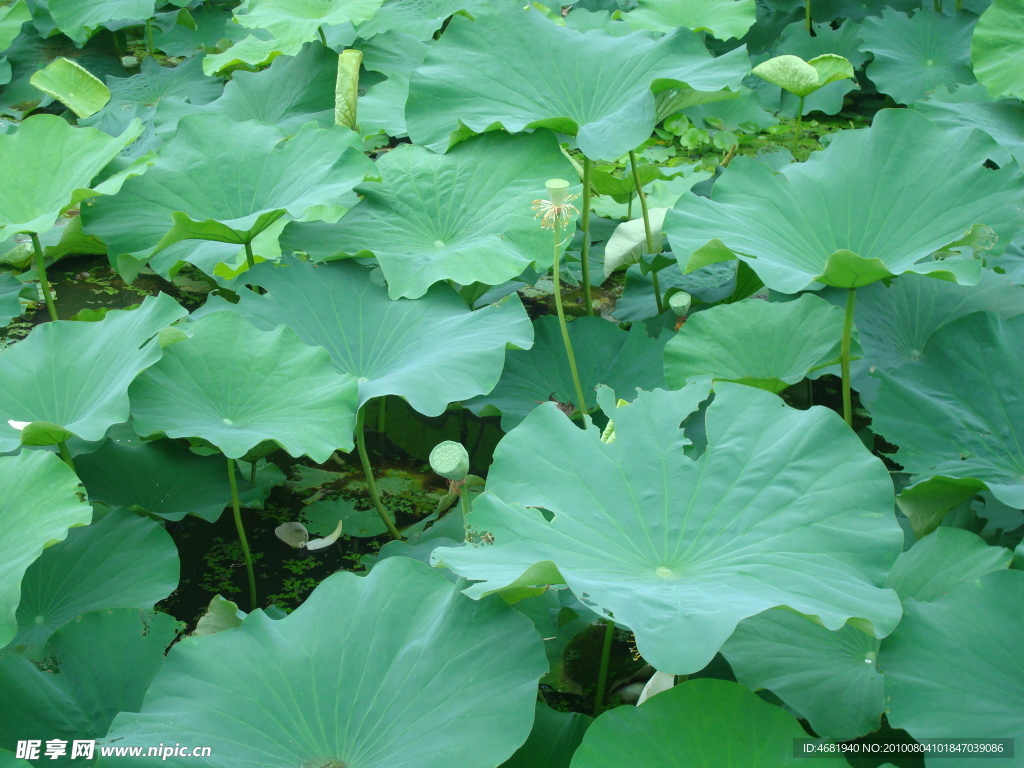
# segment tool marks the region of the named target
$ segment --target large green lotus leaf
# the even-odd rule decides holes
[[[189,114],[202,113],[222,114],[237,122],[250,120],[275,126],[290,135],[313,120],[325,129],[334,125],[334,90],[339,55],[318,43],[306,44],[295,56],[278,56],[268,69],[258,72],[237,71],[224,88],[222,97],[204,105],[192,98],[190,93],[163,102],[156,116],[156,130],[161,134],[173,133],[181,118]]]
[[[66,540],[46,550],[27,570],[22,585],[22,598],[17,610],[18,633],[10,645],[14,648],[24,646],[38,653],[54,632],[78,616],[89,611],[124,607],[150,609],[178,586],[180,570],[177,549],[172,539],[159,523],[126,511],[113,511],[92,525],[70,529]]]
[[[473,17],[494,10],[496,5],[490,0],[386,0],[371,19],[359,25],[358,31],[361,38],[366,39],[391,31],[406,34],[422,41],[429,41],[437,31],[441,29],[447,19],[457,13]]]
[[[775,609],[743,621],[722,649],[739,682],[752,689],[767,688],[807,719],[816,733],[823,737],[845,740],[876,731],[884,708],[884,678],[877,664],[878,652],[886,644],[849,625],[834,633],[790,611]],[[1001,547],[991,547],[973,533],[953,528],[939,528],[899,555],[885,585],[896,590],[902,599],[934,600],[960,582],[975,580],[995,570],[1007,568],[1013,553]]]
[[[104,107],[110,98],[110,92],[106,85],[82,66],[64,57],[59,57],[44,68],[35,73],[29,80],[32,85],[63,104],[78,117],[89,117]]]
[[[15,2],[0,9],[0,51],[7,50],[18,36],[24,23],[32,19],[32,11],[24,0],[15,0]]]
[[[242,289],[236,311],[265,329],[287,324],[306,344],[326,348],[336,369],[358,379],[360,405],[372,398],[395,394],[405,398],[414,409],[428,416],[440,416],[451,402],[459,401],[491,391],[501,375],[508,345],[528,349],[533,341],[533,329],[517,295],[473,312],[450,286],[437,285],[418,301],[389,299],[386,289],[373,281],[369,270],[351,262],[337,262],[318,266],[288,258],[280,266],[261,264],[251,272],[251,280],[268,291],[263,297]]]
[[[932,335],[918,359],[891,372],[878,371],[881,385],[877,401],[872,404],[873,430],[900,449],[892,458],[913,476],[914,485],[901,494],[900,503],[909,516],[923,513],[937,501],[929,491],[929,486],[961,486],[962,498],[950,501],[947,509],[987,487],[999,501],[1015,508],[1024,508],[1024,405],[1018,394],[1024,375],[1024,314],[1004,320],[994,313],[977,312],[950,323]]]
[[[90,194],[88,187],[98,173],[128,144],[138,136],[142,128],[141,123],[133,123],[119,137],[112,137],[96,129],[74,127],[56,115],[35,115],[20,123],[13,134],[0,134],[0,165],[10,179],[18,179],[18,183],[0,185],[0,241],[20,232],[45,232],[52,227],[61,213]]]
[[[817,370],[838,362],[843,323],[843,311],[811,293],[790,302],[774,303],[753,299],[715,307],[692,315],[680,331],[667,344],[665,350],[666,380],[671,387],[683,387],[689,377],[711,374],[715,380],[732,381],[778,393]]]
[[[663,358],[665,346],[672,334],[666,330],[656,338],[648,336],[642,325],[637,324],[628,332],[601,318],[580,317],[570,323],[568,329],[588,410],[597,404],[596,387],[601,384],[611,387],[624,399],[631,400],[637,388],[654,389],[665,385]],[[517,425],[540,404],[549,401],[575,406],[575,390],[557,318],[553,316],[543,316],[534,321],[535,342],[531,350],[509,350],[506,354],[505,368],[498,383],[489,393],[468,401],[465,406],[479,415],[493,415],[500,411],[502,428],[507,432]]]
[[[766,702],[736,683],[713,679],[696,679],[678,685],[651,698],[638,707],[617,707],[602,714],[589,729],[571,763],[572,768],[618,768],[629,764],[649,768],[796,768],[808,762],[803,756],[794,756],[794,739],[808,738],[798,721],[783,709]],[[846,768],[847,762],[840,756],[815,758],[813,764],[822,768]]]
[[[530,736],[509,760],[501,764],[501,768],[569,768],[571,759],[593,719],[581,713],[557,711],[539,701],[536,707],[536,716]]]
[[[151,133],[155,114],[166,101],[186,100],[194,105],[204,104],[220,96],[225,87],[220,80],[203,75],[200,57],[192,57],[173,67],[160,66],[152,56],[142,59],[140,72],[129,77],[107,77],[106,82],[111,94],[110,101],[104,108],[88,119],[79,120],[79,124],[98,128],[111,135],[121,133],[136,116],[143,121]],[[160,140],[145,134],[137,144],[142,146],[148,151],[157,147]],[[133,154],[139,151],[133,146]]]
[[[686,675],[705,667],[742,619],[776,606],[787,606],[837,630],[850,618],[879,637],[889,633],[901,614],[897,596],[879,588],[899,550],[904,536],[892,513],[892,485],[884,465],[872,456],[834,413],[818,407],[805,412],[789,409],[773,394],[731,383],[718,384],[702,426],[698,409],[709,394],[709,381],[671,392],[640,393],[634,403],[616,408],[610,391],[603,388],[602,409],[614,422],[614,441],[604,443],[598,429],[581,430],[552,404],[539,407],[499,443],[488,475],[487,490],[476,502],[466,525],[478,533],[491,532],[494,544],[435,550],[435,559],[463,576],[480,581],[467,591],[476,596],[514,585],[563,581],[588,604],[634,631],[639,653],[660,671]]]
[[[234,12],[236,21],[244,27],[265,29],[278,39],[289,41],[312,41],[317,37],[319,29],[325,25],[338,25],[347,22],[357,23],[369,20],[384,0],[244,0]]]
[[[885,690],[888,719],[893,728],[902,728],[916,739],[946,737],[951,733],[963,738],[1013,738],[1020,744],[1024,734],[1024,627],[1024,572],[1006,569],[953,587],[948,593],[930,602],[906,601],[905,616],[893,634],[884,642],[879,662],[885,673]],[[927,765],[966,768],[980,764],[976,756],[946,756]],[[1014,761],[991,760],[993,765]]]
[[[186,741],[213,747],[205,763],[216,768],[322,766],[358,768],[469,768],[498,765],[527,739],[534,716],[537,681],[548,665],[533,624],[498,599],[478,603],[462,597],[444,577],[419,562],[397,557],[383,560],[365,577],[340,572],[323,581],[296,611],[276,622],[257,609],[236,629],[201,638],[185,638],[174,646],[148,692],[141,713],[118,715],[107,737],[120,745]],[[143,765],[146,759],[118,758],[115,764]],[[189,760],[171,757],[167,766],[185,766]]]
[[[679,3],[672,0],[640,0],[638,8],[621,16],[632,26],[670,34],[678,27],[684,27],[698,31],[707,31],[721,40],[743,37],[756,20],[756,9],[754,0],[698,0],[694,2]]]
[[[274,440],[292,456],[308,455],[318,463],[325,462],[336,449],[351,450],[357,400],[356,378],[336,371],[326,350],[305,345],[287,326],[263,332],[233,311],[211,313],[195,323],[192,337],[166,347],[162,359],[136,379],[130,390],[135,431],[144,436],[160,432],[170,437],[204,438],[230,458],[239,458],[265,440]]]
[[[1012,552],[1004,547],[990,546],[977,535],[957,528],[939,527],[932,533],[918,540],[911,548],[900,555],[887,578],[886,586],[896,590],[902,601],[911,599],[921,602],[932,601],[945,594],[960,582],[974,581],[992,572],[1008,568],[1012,559]]]
[[[21,300],[21,294],[27,287],[11,273],[0,273],[0,327],[5,327],[15,318],[23,314],[23,308]]]
[[[69,742],[66,755],[47,764],[72,766],[82,763],[81,759],[70,759],[72,740],[92,740],[106,733],[115,715],[122,711],[139,711],[147,687],[164,661],[164,651],[174,641],[179,624],[169,615],[131,608],[92,611],[80,616],[64,626],[51,637],[40,662],[19,654],[0,655],[0,706],[6,715],[0,723],[0,742],[13,744],[24,739],[62,739]]]
[[[1007,276],[984,270],[977,286],[964,286],[909,273],[887,285],[881,281],[858,291],[856,324],[863,350],[863,360],[853,362],[853,382],[864,404],[874,403],[880,381],[870,373],[874,370],[891,371],[919,359],[929,340],[941,328],[953,321],[977,311],[994,311],[1005,319],[1024,313],[1024,288],[1017,285]],[[841,306],[846,297],[838,290],[829,299]]]
[[[385,154],[377,163],[384,182],[358,187],[364,199],[336,224],[314,222],[289,224],[282,238],[283,246],[306,252],[318,260],[348,256],[377,256],[393,298],[419,298],[436,282],[449,279],[465,285],[478,282],[496,285],[518,276],[535,261],[542,270],[552,262],[553,233],[542,228],[532,209],[532,201],[545,196],[544,182],[551,178],[573,178],[576,174],[571,162],[562,154],[552,133],[541,130],[531,135],[515,136],[492,132],[461,143],[443,156],[422,147],[403,145]]]
[[[140,22],[151,18],[155,11],[155,0],[48,0],[48,8],[55,24],[63,33],[80,45],[86,41],[96,31],[110,22],[129,20]]]
[[[167,56],[192,58],[196,53],[215,48],[219,42],[226,39],[235,42],[244,38],[249,31],[232,22],[232,12],[224,7],[204,4],[189,11],[187,20],[178,15],[178,23],[166,29],[158,27],[153,30],[154,45]]]
[[[92,516],[92,509],[86,502],[78,478],[55,454],[43,451],[27,451],[15,456],[0,457],[0,485],[4,489],[0,497],[0,648],[7,645],[17,632],[16,610],[19,605],[24,574],[47,546],[66,537],[69,527],[88,524]]]
[[[983,12],[976,26],[971,42],[971,56],[975,75],[994,98],[1013,96],[1024,99],[1024,25],[1024,0],[993,0],[991,6]]]
[[[160,346],[150,339],[187,312],[166,294],[146,299],[138,309],[130,311],[109,311],[101,321],[87,323],[68,321],[51,322],[36,327],[26,339],[0,353],[0,451],[13,451],[21,444],[24,433],[10,425],[8,420],[19,422],[44,422],[58,426],[87,441],[101,440],[109,426],[126,421],[129,415],[128,386],[137,375],[160,357]]]
[[[1001,146],[1010,152],[1020,166],[1024,167],[1024,109],[1017,99],[1003,99],[996,102],[969,101],[957,102],[937,98],[914,104],[912,108],[921,112],[939,126],[947,128],[967,127],[976,128],[988,134]]]
[[[140,261],[181,240],[195,239],[240,244],[252,239],[283,216],[298,217],[315,205],[334,203],[373,170],[372,162],[362,154],[359,136],[343,128],[324,130],[309,124],[290,137],[279,128],[250,121],[238,123],[221,114],[198,114],[181,119],[175,136],[163,148],[160,158],[145,174],[128,179],[116,195],[101,197],[82,211],[85,230],[106,242],[112,263],[119,263],[125,254]]]
[[[228,477],[223,459],[216,456],[199,456],[178,442],[163,440],[130,444],[109,439],[97,451],[75,457],[76,469],[87,489],[91,500],[116,508],[132,509],[176,521],[190,514],[212,522],[216,521],[231,498]]]
[[[881,110],[870,129],[837,133],[827,149],[813,154],[808,161],[787,166],[778,174],[752,159],[738,157],[716,182],[711,199],[685,194],[666,216],[665,230],[682,268],[689,270],[734,257],[747,261],[770,289],[794,294],[817,281],[840,288],[858,287],[905,272],[918,272],[958,282],[975,283],[980,273],[980,260],[923,261],[936,251],[959,241],[975,225],[982,224],[1006,239],[1015,227],[1022,190],[1020,168],[1007,167],[994,171],[984,167],[994,143],[978,131],[966,135],[941,129],[913,110]]]
[[[543,127],[576,136],[579,149],[590,159],[615,160],[648,139],[656,122],[654,92],[684,86],[700,92],[736,88],[750,66],[743,48],[713,59],[693,31],[681,28],[655,41],[646,31],[618,37],[601,30],[581,32],[554,24],[534,10],[508,12],[480,17],[476,22],[457,14],[411,79],[406,119],[412,141],[442,152],[448,148],[452,134],[463,126],[478,133],[498,126],[515,133],[526,128]]]
[[[939,87],[975,83],[970,61],[970,42],[977,16],[963,11],[953,16],[925,9],[918,10],[912,17],[886,8],[880,16],[867,17],[862,24],[860,31],[865,49],[875,56],[867,68],[867,74],[881,92],[888,94],[899,103],[910,104]]]
[[[358,117],[360,129],[365,137],[382,131],[392,137],[406,136],[405,111],[411,72],[421,65],[430,45],[408,34],[392,31],[377,35],[372,39],[359,44],[364,56],[363,66],[366,70],[378,72],[387,76],[386,80],[372,85],[358,97]],[[396,7],[403,8],[413,3],[400,2]]]

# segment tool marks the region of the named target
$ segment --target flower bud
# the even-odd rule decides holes
[[[453,441],[444,441],[435,446],[429,456],[429,463],[434,472],[447,479],[458,482],[464,480],[469,472],[470,464],[468,452],[460,443]]]

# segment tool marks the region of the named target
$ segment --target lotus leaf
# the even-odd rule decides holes
[[[627,332],[600,318],[580,317],[567,326],[575,354],[588,411],[596,405],[596,388],[600,383],[612,387],[625,399],[633,399],[637,388],[652,389],[664,386],[663,357],[665,344],[672,335],[667,331],[652,339],[639,324]],[[567,407],[575,407],[575,390],[556,316],[545,316],[534,321],[535,343],[530,350],[508,350],[505,367],[498,383],[489,393],[468,401],[465,406],[479,415],[490,415],[500,411],[502,428],[507,431],[516,426],[540,404],[552,400]]]
[[[340,572],[322,582],[296,611],[276,622],[257,609],[237,629],[201,638],[185,638],[174,646],[149,690],[140,714],[120,714],[107,737],[127,745],[183,741],[212,746],[211,766],[260,766],[268,768],[341,765],[363,768],[462,768],[500,764],[527,738],[534,715],[537,681],[547,666],[539,639],[530,622],[498,599],[476,603],[458,594],[447,580],[424,565],[405,558],[387,558],[364,577]],[[170,758],[167,766],[186,765],[187,758]],[[118,758],[118,764],[133,764],[130,758]]]
[[[0,656],[0,705],[6,715],[0,723],[0,741],[12,744],[27,739],[91,740],[106,732],[115,715],[122,711],[138,711],[150,682],[164,661],[164,652],[174,639],[179,624],[167,614],[128,608],[89,612],[68,623],[51,637],[43,656],[45,667],[19,654]],[[66,758],[53,764],[72,766],[81,761]]]
[[[975,75],[993,97],[1015,96],[1024,99],[1024,46],[1021,42],[1024,38],[1024,0],[995,0],[982,14],[976,26],[971,42],[971,57]]]
[[[572,768],[609,768],[626,765],[641,765],[648,768],[795,768],[808,762],[803,756],[794,754],[794,740],[807,737],[799,722],[786,711],[764,701],[740,685],[722,680],[698,679],[683,683],[653,697],[639,707],[618,707],[601,715],[587,732],[571,763]],[[848,764],[843,758],[817,755],[814,764],[823,768],[845,768]]]
[[[597,430],[580,430],[552,404],[539,407],[498,445],[485,492],[476,502],[466,525],[493,536],[494,545],[436,549],[434,558],[464,577],[481,581],[466,591],[476,597],[516,585],[565,582],[577,595],[635,633],[638,650],[657,670],[685,675],[705,667],[742,619],[781,604],[818,619],[824,626],[838,630],[849,618],[878,637],[889,633],[901,614],[896,593],[879,588],[901,545],[903,534],[892,514],[892,487],[886,470],[832,412],[819,408],[803,411],[790,410],[774,395],[741,385],[719,383],[706,414],[706,439],[694,423],[711,386],[706,380],[674,392],[640,393],[634,403],[617,408],[608,389],[598,399],[614,424],[614,441],[602,442]],[[679,423],[689,424],[689,440]]]
[[[604,246],[604,271],[606,278],[619,268],[641,261],[642,256],[647,249],[647,230],[649,226],[656,251],[660,253],[660,246],[663,238],[662,225],[667,208],[650,208],[646,222],[643,218],[635,219],[619,224]]]
[[[716,307],[694,314],[665,348],[666,381],[673,387],[682,387],[690,377],[710,374],[717,380],[737,382],[778,393],[814,372],[839,361],[839,344],[843,323],[843,311],[818,297],[806,293],[792,302],[770,303],[754,299]]]
[[[0,164],[11,177],[19,179],[21,183],[0,185],[0,240],[18,233],[38,233],[51,229],[60,214],[90,194],[89,185],[100,171],[128,144],[138,136],[142,128],[141,123],[133,123],[117,138],[91,128],[74,127],[55,115],[35,115],[21,122],[16,133],[0,135]]]
[[[751,73],[799,97],[806,97],[823,87],[837,81],[855,77],[851,63],[843,57],[835,54],[822,54],[808,61],[792,54],[784,54],[767,60],[753,68]]]
[[[179,566],[177,549],[169,534],[155,521],[124,511],[114,511],[89,526],[70,529],[66,540],[47,549],[27,570],[22,585],[22,598],[17,610],[18,633],[12,642],[12,647],[25,646],[34,657],[39,654],[52,634],[80,615],[89,611],[114,608],[148,609],[167,596],[179,585]]]
[[[949,16],[937,11],[919,10],[911,17],[888,8],[881,15],[867,18],[862,24],[861,31],[865,49],[875,56],[866,73],[881,91],[891,96],[899,103],[910,104],[942,85],[969,84],[975,82],[970,63],[970,41],[976,19],[975,15],[964,12]]]
[[[870,375],[871,370],[893,371],[901,366],[919,360],[932,335],[951,322],[974,312],[988,310],[1008,318],[1024,313],[1024,290],[1006,276],[984,270],[977,286],[965,286],[912,274],[905,275],[887,285],[881,281],[858,291],[859,316],[856,324],[863,349],[863,360],[854,363],[853,379],[863,404],[871,404],[877,397],[879,378]],[[844,297],[836,295],[830,297],[836,304],[841,303]]]
[[[409,35],[419,40],[428,41],[444,24],[447,19],[457,13],[472,17],[494,10],[495,4],[490,0],[387,0],[369,20],[359,25],[358,31],[361,38],[366,39],[391,31]]]
[[[422,67],[413,72],[405,118],[412,141],[442,151],[448,148],[453,133],[463,126],[478,133],[498,126],[512,132],[539,126],[576,136],[579,149],[590,159],[616,160],[648,139],[656,121],[654,92],[683,87],[706,92],[737,87],[748,66],[744,48],[713,59],[693,32],[682,27],[656,41],[645,31],[617,37],[598,29],[584,33],[552,24],[537,11],[516,11],[483,16],[475,22],[456,14],[439,42],[431,48]],[[520,66],[510,70],[509,61],[517,61]]]
[[[195,239],[238,244],[247,243],[283,216],[298,217],[315,205],[333,203],[374,169],[371,162],[363,156],[358,135],[339,127],[325,130],[307,124],[289,139],[282,129],[249,121],[238,123],[218,114],[183,117],[174,136],[163,148],[160,159],[143,175],[128,179],[116,195],[101,197],[82,211],[85,230],[107,242],[111,262],[124,272],[137,271],[143,261],[164,248],[184,240]]]
[[[51,97],[61,102],[79,117],[89,117],[103,108],[110,99],[110,92],[106,85],[82,66],[63,57],[59,57],[30,77],[30,83]]]
[[[0,52],[10,47],[19,34],[24,23],[31,20],[32,13],[25,0],[15,0],[15,2],[0,9]]]
[[[93,502],[100,502],[115,508],[131,509],[175,521],[191,514],[211,522],[216,521],[230,500],[230,489],[223,461],[211,456],[199,456],[181,444],[171,441],[139,442],[133,445],[109,439],[97,451],[76,457],[76,469],[86,487]]]
[[[529,349],[533,340],[533,330],[517,295],[477,311],[470,311],[456,292],[447,286],[435,286],[419,301],[389,299],[385,288],[374,283],[367,269],[347,261],[316,266],[288,258],[280,267],[264,264],[253,270],[250,278],[269,292],[263,297],[243,289],[236,311],[265,329],[287,324],[306,344],[326,348],[337,371],[358,379],[360,406],[371,398],[399,394],[416,410],[431,417],[441,415],[450,403],[492,391],[501,374],[507,345]]]
[[[6,326],[15,318],[21,315],[23,311],[21,296],[26,287],[23,283],[14,276],[8,273],[0,273],[0,327]]]
[[[88,524],[92,516],[92,509],[85,501],[78,478],[55,454],[43,451],[28,451],[16,456],[0,457],[0,483],[5,491],[0,496],[0,608],[0,648],[7,645],[17,632],[16,610],[21,600],[22,583],[25,572],[49,545],[65,538],[70,527]]]
[[[910,517],[941,513],[986,487],[998,500],[1014,508],[1024,508],[1024,411],[1024,405],[1017,395],[1024,372],[1024,314],[1004,320],[994,313],[978,312],[955,320],[933,334],[916,361],[889,372],[879,371],[881,386],[877,400],[872,406],[874,430],[901,449],[892,458],[913,476],[914,484],[899,497],[901,506]],[[952,497],[936,493],[952,487]]]
[[[878,729],[880,717],[885,708],[883,671],[878,664],[879,650],[888,644],[888,638],[880,641],[849,625],[834,633],[786,609],[775,609],[743,621],[722,649],[739,681],[751,689],[767,688],[808,719],[815,732],[824,737],[843,740],[858,737]],[[960,582],[972,581],[1009,565],[1011,553],[1002,547],[991,547],[973,533],[953,528],[939,528],[899,555],[885,585],[896,590],[902,600],[931,601],[944,594]]]
[[[921,112],[933,122],[944,128],[972,127],[987,133],[1001,146],[1011,153],[1021,167],[1024,167],[1024,112],[1019,101],[1012,99],[1003,99],[997,102],[949,102],[936,98],[914,104],[913,108]]]
[[[347,22],[357,23],[367,21],[382,4],[383,0],[244,0],[234,12],[236,21],[244,27],[265,29],[281,40],[305,42],[314,40],[323,25],[338,25]]]
[[[80,46],[100,28],[113,21],[128,20],[139,22],[151,18],[155,11],[155,0],[48,0],[49,11],[57,27]]]
[[[554,710],[542,702],[538,702],[533,729],[528,739],[509,760],[502,764],[499,768],[537,768],[542,765],[546,768],[569,768],[571,760],[592,720],[589,716],[574,712],[563,712]]]
[[[1024,572],[1004,569],[975,580],[962,582],[931,602],[906,601],[904,619],[884,644],[878,664],[885,670],[886,709],[892,727],[905,729],[914,739],[931,738],[953,733],[968,738],[1024,738],[1024,699],[1019,695],[1024,686],[1024,610]],[[977,756],[950,756],[941,763],[952,768],[966,768],[977,764]]]
[[[275,441],[292,456],[308,455],[321,464],[337,449],[351,450],[358,388],[354,377],[337,373],[326,350],[306,346],[287,326],[264,332],[233,311],[211,313],[195,323],[193,336],[167,347],[160,362],[143,373],[130,388],[135,430],[143,436],[161,432],[170,437],[201,438],[216,446],[229,458],[237,459],[265,441]]]
[[[0,353],[0,451],[15,451],[25,438],[25,433],[7,422],[44,422],[88,441],[100,440],[112,425],[126,421],[129,415],[128,386],[137,375],[160,357],[160,346],[152,339],[158,332],[185,314],[185,310],[166,294],[145,300],[140,308],[132,311],[109,311],[101,321],[89,323],[59,321],[37,326],[26,340]]]
[[[707,31],[719,39],[742,38],[756,20],[755,0],[700,0],[696,2],[678,3],[667,0],[640,0],[638,8],[622,16],[635,28],[648,29],[669,34],[680,26],[699,31]]]
[[[172,133],[184,115],[199,113],[222,114],[237,122],[250,121],[276,126],[285,133],[293,133],[312,120],[325,129],[334,125],[334,104],[333,89],[338,62],[338,55],[318,43],[306,44],[295,56],[278,56],[269,68],[260,72],[237,71],[225,87],[222,96],[206,104],[198,103],[193,99],[173,98],[162,103],[156,118],[157,130],[162,134]]]
[[[825,151],[814,153],[807,162],[787,166],[777,175],[755,160],[738,157],[716,183],[711,199],[686,194],[666,216],[665,230],[684,271],[735,257],[747,261],[769,288],[792,294],[819,282],[842,288],[855,288],[906,272],[917,272],[963,283],[977,283],[981,261],[954,259],[925,261],[932,253],[960,241],[976,225],[983,225],[1005,237],[1014,229],[1022,186],[1020,170],[1009,166],[995,171],[983,167],[993,147],[990,139],[977,131],[965,136],[944,131],[913,110],[882,110],[869,129],[838,133]]]
[[[384,183],[358,187],[364,199],[336,224],[317,222],[289,224],[281,241],[287,247],[305,251],[318,260],[359,255],[376,255],[393,297],[419,298],[436,282],[449,279],[464,284],[480,282],[494,285],[516,277],[535,261],[544,269],[552,263],[552,235],[536,219],[530,203],[542,195],[546,179],[573,176],[574,170],[549,131],[520,137],[493,132],[462,143],[443,156],[424,148],[405,144],[385,154],[377,164]]]

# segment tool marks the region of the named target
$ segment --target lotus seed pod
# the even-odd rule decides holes
[[[690,309],[692,301],[692,297],[688,293],[680,291],[672,295],[669,300],[669,305],[673,312],[679,317],[684,317]]]
[[[429,456],[429,463],[434,472],[447,479],[458,482],[464,480],[469,472],[470,464],[468,452],[460,443],[453,441],[445,441],[435,446]]]
[[[551,203],[555,206],[562,206],[565,200],[570,183],[563,179],[550,179],[545,184]]]

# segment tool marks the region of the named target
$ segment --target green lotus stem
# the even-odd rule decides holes
[[[561,294],[560,267],[559,228],[556,220],[553,229],[554,234],[553,265],[554,295],[557,315],[577,398],[577,407],[583,418],[584,429],[588,428],[585,416],[587,408],[580,380],[573,350],[567,327]]]
[[[648,204],[639,173],[635,151],[629,150],[629,156],[635,188],[640,202],[645,233],[647,253],[654,254],[654,243],[650,224]],[[656,303],[658,314],[661,314],[664,310],[657,271],[653,271],[652,274]]]
[[[322,43],[325,47],[329,47],[325,33],[322,26],[319,26],[318,29],[319,36]]]
[[[155,49],[153,39],[152,19],[146,19],[145,32],[146,48],[149,55],[152,56],[155,54]]]
[[[593,162],[588,158],[584,157],[583,168],[583,187],[581,209],[581,226],[583,237],[581,252],[581,279],[586,313],[589,317],[594,315],[589,274],[590,270],[589,260],[590,244],[590,225],[592,174]]]
[[[365,428],[364,421],[365,405],[358,410],[355,437],[357,450],[362,466],[372,504],[383,522],[394,539],[399,540],[403,538],[399,532],[382,502],[375,482],[372,468],[370,464],[365,442]]]
[[[72,457],[65,441],[60,441],[58,445],[59,452],[62,459],[72,471],[76,471]]]
[[[811,0],[805,0],[805,29],[809,34],[811,30]]]
[[[228,473],[232,506],[236,528],[241,545],[246,566],[248,579],[251,610],[257,610],[258,604],[254,570],[252,558],[244,528],[241,514],[238,490],[237,486],[235,460],[227,457]]]
[[[848,292],[845,311],[841,349],[841,364],[843,415],[846,422],[852,429],[853,424],[852,415],[852,404],[850,376],[851,347],[856,295],[856,288],[850,288]]]
[[[255,486],[256,484],[256,464],[254,460],[250,467],[250,475],[249,479],[250,481],[250,485]]]
[[[246,257],[247,268],[251,270],[255,265],[255,260],[252,247],[251,241],[246,241],[244,245]]]
[[[58,316],[52,299],[49,282],[46,276],[45,267],[45,259],[42,247],[37,233],[32,232],[30,236],[33,244],[37,274],[49,316],[52,321],[58,320]]]
[[[799,143],[802,137],[802,121],[805,97],[801,96],[799,98],[796,125],[794,129],[793,150],[794,159],[796,159],[796,154],[799,147]]]
[[[595,697],[593,711],[593,716],[596,717],[603,711],[603,707],[608,674],[612,642],[614,634],[614,622],[608,621],[606,625],[595,693]]]
[[[463,480],[463,484],[459,490],[460,500],[462,511],[464,516],[464,520],[467,518],[471,511],[471,506],[469,500],[469,487]]]

